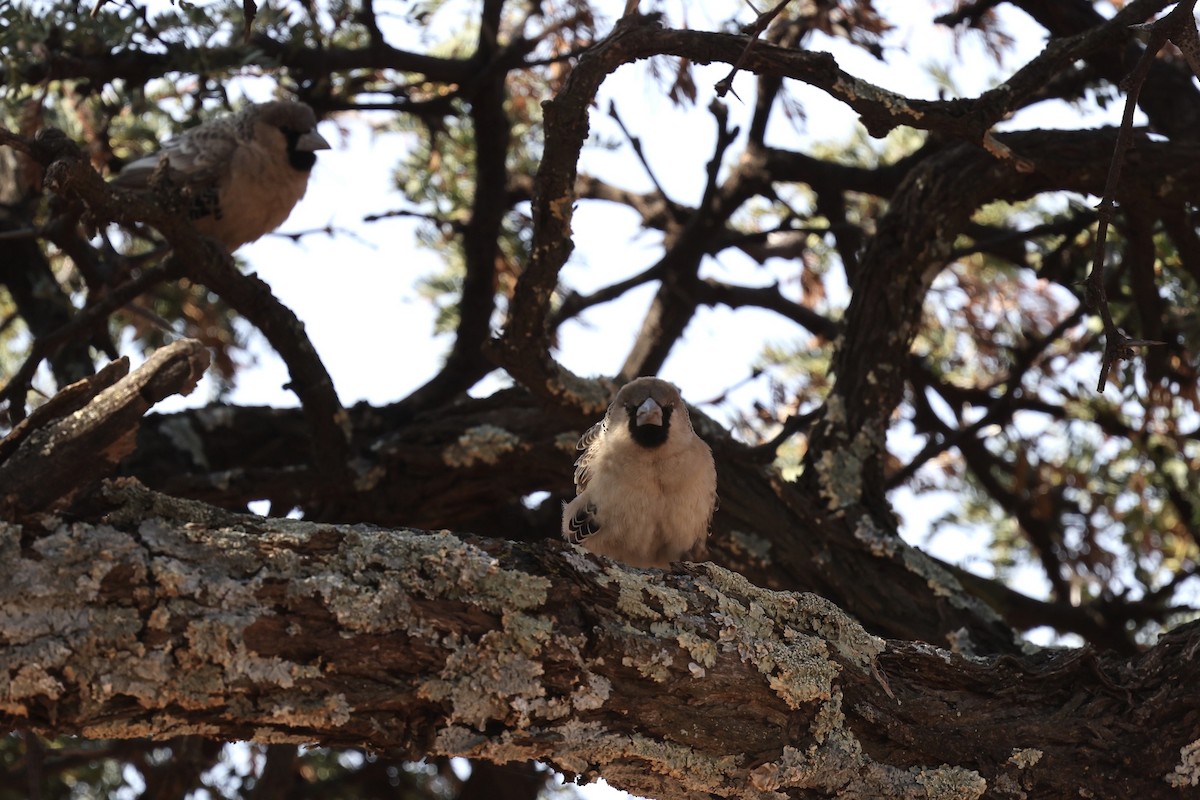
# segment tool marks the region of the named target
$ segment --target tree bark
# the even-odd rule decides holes
[[[712,563],[679,565],[674,572],[630,570],[553,541],[530,545],[441,533],[328,525],[244,516],[156,494],[127,481],[110,483],[95,500],[105,509],[103,524],[50,521],[45,529],[0,525],[0,555],[11,570],[0,594],[0,724],[99,738],[201,736],[269,742],[364,746],[409,757],[458,755],[498,762],[541,758],[569,775],[601,775],[620,788],[656,798],[860,796],[950,798],[1174,797],[1200,780],[1200,695],[1184,689],[1200,678],[1200,625],[1182,627],[1149,652],[1130,658],[1100,656],[1090,649],[974,659],[920,643],[879,639],[819,595],[767,591]]]

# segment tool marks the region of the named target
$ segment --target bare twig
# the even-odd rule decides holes
[[[244,21],[243,36],[244,43],[250,43],[253,31],[253,24],[256,18],[258,10],[256,3],[252,0],[242,0]]]
[[[733,93],[736,98],[737,93],[732,91],[732,83],[736,75],[745,63],[752,49],[756,44],[760,35],[788,4],[791,0],[782,0],[771,9],[765,12],[759,13],[754,22],[744,27],[743,32],[750,37],[740,57],[735,61],[729,74],[715,85],[716,92],[718,97],[723,97],[728,93]]]
[[[608,114],[616,123],[628,141],[657,193],[670,205],[671,201],[654,172],[645,155],[640,137],[633,134],[627,127],[618,112],[615,102],[610,100]]]
[[[1108,229],[1115,215],[1115,194],[1120,183],[1121,173],[1125,157],[1133,142],[1133,119],[1139,95],[1159,51],[1173,38],[1183,38],[1182,32],[1190,26],[1194,34],[1196,23],[1192,13],[1197,0],[1191,0],[1180,4],[1166,16],[1151,24],[1149,40],[1136,66],[1124,83],[1127,90],[1126,102],[1117,142],[1113,153],[1101,203],[1097,209],[1098,225],[1092,268],[1086,283],[1088,305],[1099,313],[1104,328],[1105,344],[1097,390],[1102,393],[1106,388],[1110,371],[1115,361],[1131,358],[1138,347],[1164,344],[1157,341],[1130,338],[1114,323],[1105,290],[1106,246]]]
[[[84,333],[104,323],[112,313],[123,307],[153,286],[169,277],[166,268],[154,267],[143,271],[135,278],[115,288],[95,303],[78,312],[69,322],[48,335],[39,337],[32,343],[25,361],[9,378],[0,391],[0,404],[5,404],[10,422],[18,422],[25,417],[24,396],[37,369],[44,359],[51,357],[65,344],[78,338]]]

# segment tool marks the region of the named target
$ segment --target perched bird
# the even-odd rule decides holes
[[[300,102],[276,101],[250,105],[234,114],[210,120],[165,143],[160,151],[127,164],[112,182],[119,187],[135,190],[150,189],[151,179],[165,162],[166,177],[180,187],[191,202],[189,213],[199,231],[218,240],[229,252],[261,237],[281,225],[304,194],[317,151],[331,146],[316,130],[317,121],[312,108]]]
[[[631,565],[665,567],[672,561],[704,559],[707,551],[706,541],[716,501],[716,472],[710,447],[695,434],[678,388],[664,380],[643,376],[628,383],[619,391],[604,418],[585,433],[576,447],[584,451],[576,463],[574,479],[578,496],[564,505],[561,532],[565,540]]]

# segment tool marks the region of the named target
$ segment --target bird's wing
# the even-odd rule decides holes
[[[581,544],[584,540],[598,532],[601,526],[596,516],[597,508],[593,503],[588,503],[579,507],[567,522],[563,537],[572,544]]]
[[[228,167],[239,142],[236,128],[230,124],[221,124],[227,120],[214,120],[191,130],[179,137],[164,144],[160,151],[129,163],[122,170],[114,182],[126,188],[141,188],[145,187],[163,159],[167,159],[170,178],[180,183],[203,184],[214,182],[218,177],[222,168]]]
[[[589,465],[594,452],[594,446],[605,432],[606,426],[606,420],[601,420],[588,429],[579,440],[576,446],[577,450],[584,451],[575,463],[574,481],[576,488],[577,495],[584,491],[590,478]]]

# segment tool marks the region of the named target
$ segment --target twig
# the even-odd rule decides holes
[[[644,153],[640,137],[632,134],[620,116],[614,101],[610,100],[608,114],[616,123],[628,141],[659,196],[667,203],[668,207],[672,206],[672,202],[654,173]]]
[[[979,19],[987,14],[1000,4],[1001,0],[976,0],[976,2],[966,3],[954,11],[934,18],[934,23],[950,27],[954,27],[963,22],[967,22],[971,27],[976,27]]]
[[[1107,232],[1115,214],[1115,194],[1119,184],[1125,156],[1132,145],[1133,133],[1133,119],[1139,95],[1159,51],[1173,38],[1184,38],[1178,35],[1188,25],[1195,29],[1193,13],[1196,0],[1179,4],[1166,16],[1151,24],[1149,40],[1131,75],[1123,82],[1127,91],[1126,103],[1101,202],[1097,209],[1098,225],[1092,268],[1086,282],[1088,306],[1099,313],[1104,327],[1105,345],[1097,391],[1102,393],[1106,388],[1110,371],[1114,362],[1132,357],[1136,347],[1164,344],[1153,340],[1132,339],[1117,327],[1112,317],[1105,288],[1106,254]]]
[[[104,323],[110,315],[156,284],[169,278],[167,271],[161,266],[145,270],[135,278],[115,288],[95,303],[78,312],[69,322],[51,333],[37,338],[32,344],[26,359],[0,390],[0,404],[7,404],[7,411],[10,423],[17,423],[25,417],[24,395],[38,367],[44,359],[51,357],[66,343],[75,339],[84,332]]]
[[[256,18],[258,10],[256,3],[252,0],[242,0],[244,21],[243,40],[244,44],[250,44],[253,31],[253,24]]]
[[[759,460],[770,461],[774,459],[780,447],[795,434],[807,429],[826,412],[826,406],[823,404],[805,413],[791,415],[783,423],[780,430],[772,439],[757,445],[747,448],[744,453],[747,460],[755,461]]]
[[[747,26],[743,26],[743,32],[750,37],[741,55],[734,64],[729,74],[715,85],[716,92],[718,97],[724,97],[727,93],[731,93],[740,100],[736,92],[732,92],[732,83],[736,75],[741,69],[760,36],[774,19],[788,4],[791,0],[782,0],[777,5],[768,11],[760,13],[754,22]]]

